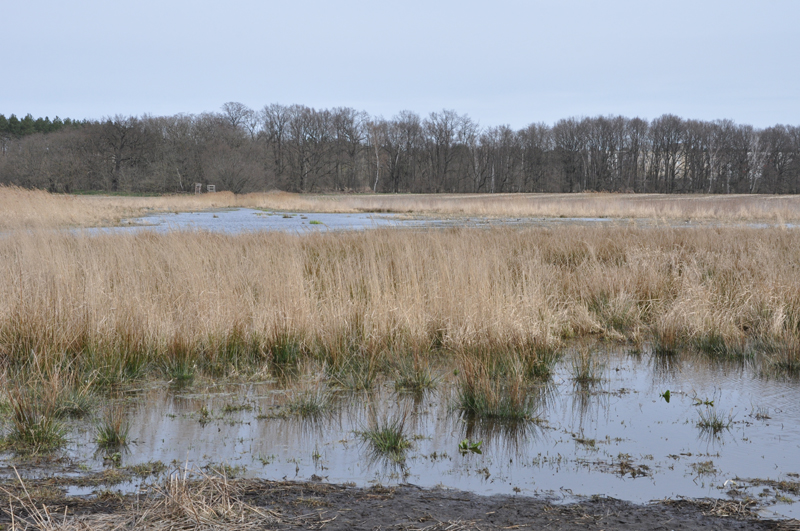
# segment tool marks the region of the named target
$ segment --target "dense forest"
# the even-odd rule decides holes
[[[268,105],[257,111],[235,102],[224,104],[220,112],[195,115],[115,117],[99,121],[0,116],[0,183],[60,192],[94,191],[151,192],[193,192],[195,183],[212,184],[219,190],[242,192],[279,189],[288,191],[465,192],[558,192],[603,191],[683,193],[800,193],[800,127],[781,125],[760,129],[726,120],[706,122],[665,115],[652,120],[614,116],[563,119],[554,124],[534,123],[519,131],[506,126],[483,127],[467,116],[448,109],[422,117],[407,110],[388,120],[349,108],[315,109],[300,105]]]

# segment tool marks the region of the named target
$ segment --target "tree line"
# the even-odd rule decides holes
[[[708,121],[685,119],[669,114],[650,120],[617,116],[604,116],[562,119],[552,125],[537,122],[517,131],[506,125],[483,127],[466,115],[447,109],[424,117],[407,110],[388,120],[349,108],[316,109],[305,106],[272,104],[256,111],[240,103],[228,102],[217,112],[196,115],[152,116],[114,116],[99,121],[0,116],[0,183],[67,193],[76,191],[183,192],[194,191],[194,183],[214,184],[217,190],[244,192],[276,189],[296,192],[355,191],[434,193],[566,192],[597,191],[677,193],[800,193],[800,127],[781,125],[760,129],[726,120]]]

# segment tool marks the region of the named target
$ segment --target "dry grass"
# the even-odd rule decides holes
[[[383,360],[435,351],[460,352],[476,347],[498,351],[514,346],[535,362],[539,345],[552,349],[565,339],[592,336],[643,342],[655,335],[674,344],[689,345],[712,332],[730,344],[797,344],[800,328],[800,287],[795,266],[800,262],[800,233],[779,229],[657,229],[566,227],[555,229],[461,229],[421,232],[380,230],[358,233],[295,235],[269,233],[236,235],[194,233],[96,235],[50,232],[15,232],[0,239],[0,360],[8,367],[24,367],[33,351],[46,367],[71,367],[103,384],[111,384],[177,364],[212,374],[223,374],[260,366],[292,364],[297,357],[316,357],[334,372],[346,367],[362,367],[371,379]],[[780,363],[791,363],[799,349],[771,349],[786,358]]]
[[[0,231],[39,228],[90,227],[119,224],[122,219],[162,212],[195,211],[215,208],[242,207],[311,212],[384,212],[421,214],[441,216],[534,217],[646,218],[656,220],[688,220],[721,222],[764,221],[775,223],[800,221],[800,196],[744,195],[702,195],[612,194],[608,193],[562,194],[358,195],[305,195],[277,192],[236,195],[226,192],[149,197],[93,196],[52,195],[46,192],[25,190],[13,187],[0,187]]]
[[[501,217],[570,217],[611,218],[639,218],[675,220],[704,220],[722,222],[761,220],[775,222],[800,220],[800,196],[748,195],[691,195],[586,193],[574,194],[415,194],[393,195],[302,195],[277,193],[273,194],[251,194],[242,198],[244,202],[254,206],[290,210],[329,212],[385,212],[444,215]]]
[[[17,475],[22,491],[21,495],[0,487],[8,497],[6,511],[11,517],[9,529],[16,530],[65,531],[94,529],[137,529],[160,530],[190,529],[197,530],[244,530],[272,528],[280,523],[291,522],[299,526],[306,523],[302,517],[285,517],[265,507],[259,507],[244,501],[244,490],[250,486],[245,482],[231,480],[223,475],[210,475],[197,471],[175,471],[161,484],[148,489],[147,496],[109,514],[102,513],[79,516],[70,515],[67,508],[63,513],[57,513],[38,501],[29,492],[21,478]]]

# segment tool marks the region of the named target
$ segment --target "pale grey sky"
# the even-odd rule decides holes
[[[779,123],[800,124],[800,0],[592,1],[370,1],[204,1],[140,0],[136,2],[39,0],[0,0],[3,39],[0,113],[97,119],[111,115],[166,115],[217,111],[226,101],[239,101],[257,110],[269,103],[298,103],[319,108],[347,106],[389,118],[405,108],[423,115],[446,108],[467,114],[484,126],[508,124],[518,129],[532,122],[551,122],[571,116],[621,115],[651,119],[665,113],[705,120],[727,118],[761,127]]]

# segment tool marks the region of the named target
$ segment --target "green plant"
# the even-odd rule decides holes
[[[333,372],[332,379],[337,385],[346,390],[353,391],[371,391],[374,387],[377,381],[378,371],[377,361],[375,356],[366,354],[365,355],[353,354],[343,360]]]
[[[11,427],[5,439],[6,445],[15,452],[36,454],[43,453],[50,453],[63,447],[66,442],[66,426],[59,420],[58,409],[56,405],[42,400],[35,389],[19,386],[12,386],[6,391],[11,410]]]
[[[463,439],[459,444],[459,452],[464,453],[470,452],[473,453],[482,454],[481,445],[482,447],[482,441],[472,442],[468,439]]]
[[[462,359],[458,378],[456,396],[456,409],[467,415],[487,419],[509,420],[514,421],[532,419],[531,405],[528,399],[523,377],[520,371],[508,377],[504,377],[491,374],[491,367],[487,367],[481,360],[467,356]]]
[[[373,419],[370,426],[360,434],[362,439],[369,444],[373,451],[377,454],[388,456],[398,461],[403,460],[405,451],[412,445],[405,433],[405,417],[397,418],[385,418],[381,420]]]
[[[128,443],[128,437],[130,428],[130,424],[126,417],[124,410],[119,406],[116,406],[107,408],[104,415],[98,422],[96,428],[96,438],[98,446],[102,448],[117,448],[126,446]]]
[[[308,224],[313,225],[322,225],[324,224],[320,221],[316,220],[312,220],[308,222],[310,223]]]
[[[395,390],[400,391],[419,393],[429,389],[434,389],[437,385],[439,381],[439,377],[431,367],[427,361],[416,353],[411,359],[405,358],[399,364],[395,372]]]

